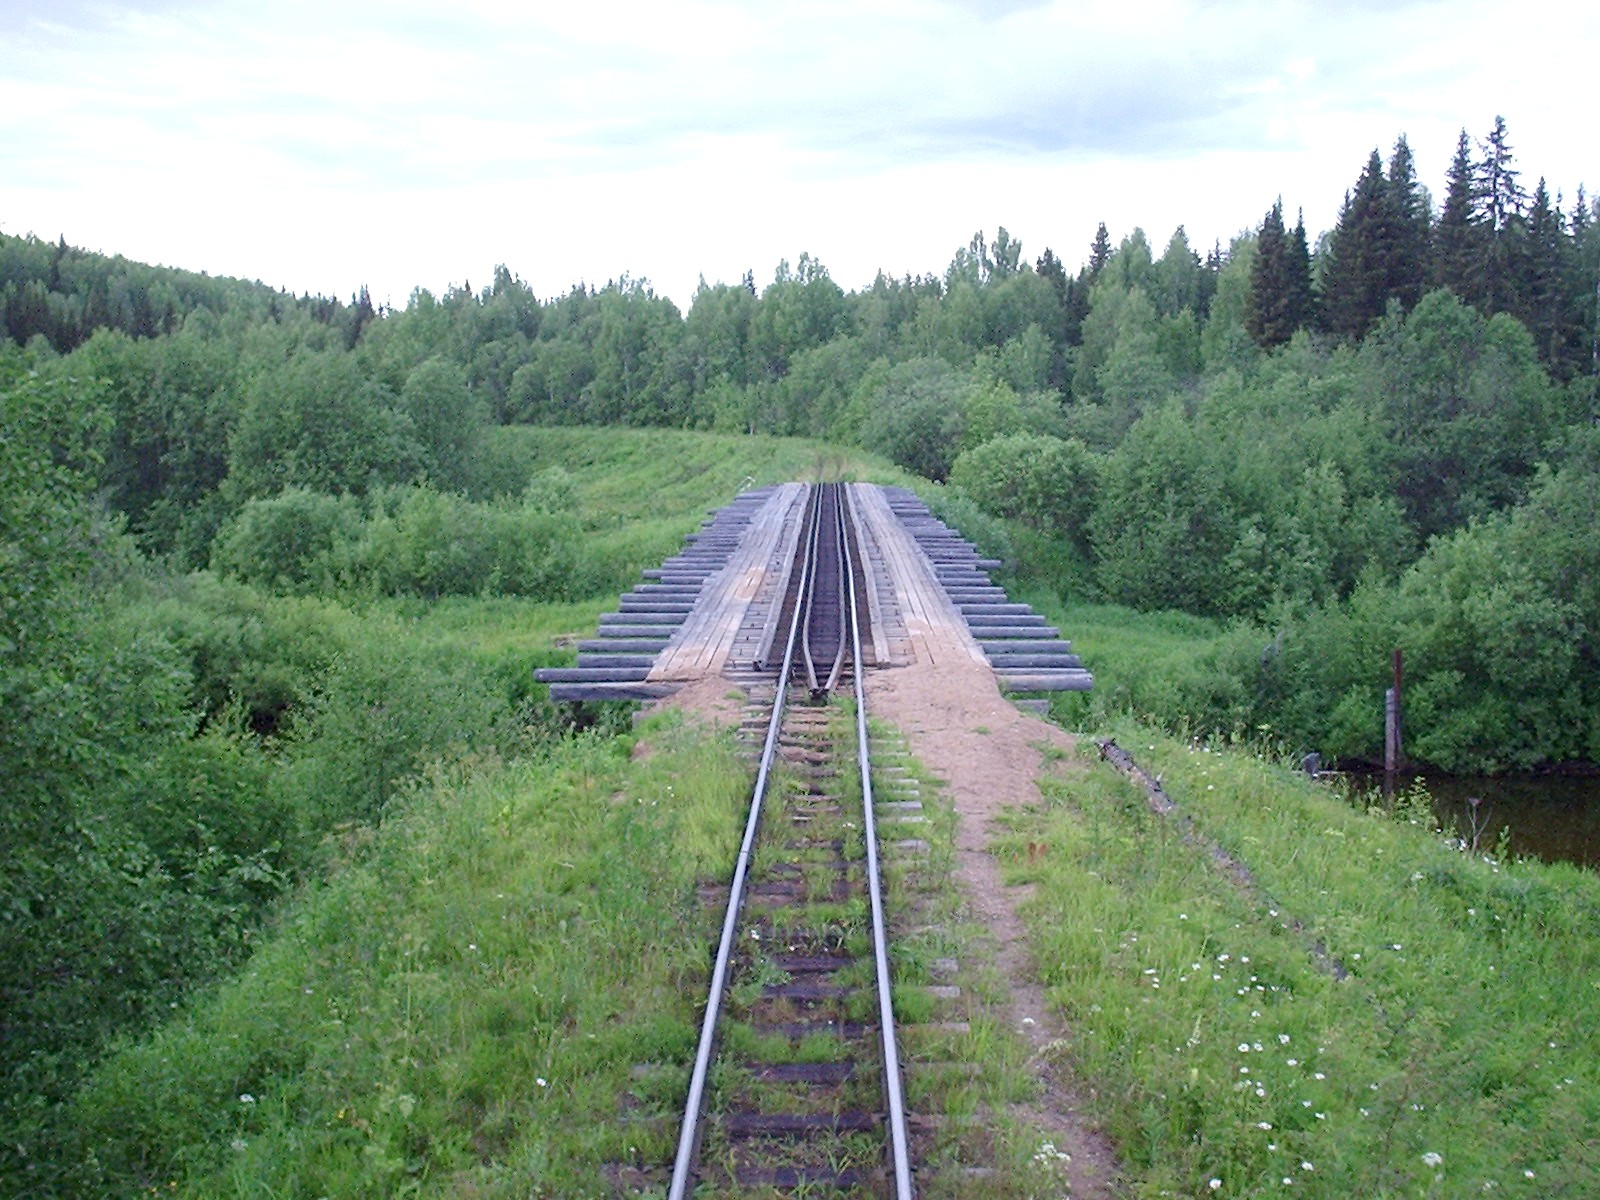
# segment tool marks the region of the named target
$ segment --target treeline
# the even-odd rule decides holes
[[[1402,137],[1385,165],[1375,150],[1349,192],[1336,228],[1311,244],[1274,203],[1259,227],[1201,257],[1178,228],[1159,255],[1139,229],[1114,244],[1102,223],[1075,273],[1049,248],[1031,263],[1008,231],[975,235],[940,274],[888,279],[848,293],[809,255],[779,265],[770,283],[701,284],[687,313],[630,278],[544,300],[503,266],[484,290],[416,291],[403,312],[286,297],[256,285],[155,270],[26,239],[0,239],[4,296],[45,295],[48,308],[88,315],[92,298],[136,279],[161,315],[154,330],[136,311],[58,341],[32,326],[15,361],[92,414],[93,486],[149,553],[286,591],[337,587],[426,596],[461,587],[551,598],[571,593],[573,572],[537,568],[573,556],[573,526],[497,457],[487,432],[500,423],[634,424],[819,436],[873,450],[1037,531],[1075,595],[1270,625],[1276,637],[1367,587],[1395,587],[1435,544],[1527,503],[1538,473],[1570,458],[1573,432],[1594,416],[1600,223],[1581,191],[1567,216],[1542,182],[1526,195],[1500,120],[1476,156],[1464,134],[1435,212]],[[1438,749],[1435,762],[1524,764],[1589,753],[1572,742],[1485,726]],[[1294,734],[1317,747],[1366,754],[1372,741],[1309,725]]]
[[[143,339],[174,333],[191,313],[201,309],[216,315],[236,313],[251,321],[278,320],[288,312],[302,312],[341,331],[348,345],[355,342],[363,326],[377,315],[365,288],[347,305],[323,297],[293,296],[258,283],[145,264],[70,247],[63,236],[54,244],[32,237],[0,237],[0,335],[23,347],[36,339],[57,353],[70,353],[98,329],[112,329]]]
[[[701,284],[687,313],[630,278],[544,300],[503,266],[484,290],[416,291],[404,311],[286,299],[257,286],[172,275],[165,333],[101,326],[66,353],[36,331],[17,360],[94,413],[94,484],[147,552],[276,588],[433,595],[460,587],[550,598],[570,594],[574,573],[534,565],[573,557],[574,527],[496,458],[488,430],[503,423],[633,424],[818,436],[874,450],[1033,530],[1073,595],[1262,624],[1289,650],[1306,623],[1349,603],[1361,588],[1395,588],[1443,538],[1487,536],[1478,527],[1528,501],[1540,471],[1560,468],[1595,409],[1596,280],[1600,280],[1600,223],[1581,191],[1567,216],[1542,182],[1527,196],[1499,120],[1476,158],[1464,134],[1436,212],[1400,138],[1386,166],[1375,151],[1353,184],[1336,227],[1312,244],[1275,203],[1258,228],[1201,257],[1178,228],[1158,255],[1139,229],[1114,244],[1101,224],[1075,273],[1049,248],[1030,263],[1008,231],[975,235],[940,274],[888,279],[848,293],[809,255],[779,265],[770,283]],[[1516,715],[1443,735],[1427,754],[1438,765],[1520,765],[1593,755],[1587,735],[1530,734]],[[130,265],[8,238],[0,262],[30,262],[33,275],[0,281],[8,296],[58,280],[68,309]],[[1375,752],[1375,731],[1336,728],[1317,705],[1292,734],[1307,745],[1355,757]],[[1577,680],[1595,675],[1585,640],[1600,611],[1576,613]],[[1470,681],[1492,678],[1441,651],[1441,670]],[[1367,691],[1366,672],[1324,686]],[[1240,691],[1270,696],[1267,681],[1249,678]],[[1276,709],[1252,722],[1286,727]]]
[[[1560,381],[1595,372],[1600,363],[1600,333],[1596,324],[1596,270],[1600,265],[1594,208],[1580,187],[1569,214],[1541,176],[1531,194],[1524,189],[1503,119],[1497,119],[1477,158],[1464,130],[1446,176],[1442,205],[1436,213],[1416,174],[1413,156],[1404,136],[1397,141],[1386,168],[1376,148],[1344,200],[1336,226],[1321,239],[1314,258],[1308,251],[1303,221],[1287,232],[1281,200],[1267,214],[1259,227],[1248,328],[1262,347],[1282,346],[1298,329],[1319,329],[1348,342],[1362,339],[1393,305],[1409,312],[1430,289],[1445,288],[1486,316],[1507,312],[1526,326],[1547,369]]]

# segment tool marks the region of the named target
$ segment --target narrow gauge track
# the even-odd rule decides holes
[[[908,1200],[914,1195],[899,1057],[894,1026],[863,691],[856,579],[844,486],[816,485],[812,490],[793,590],[795,599],[743,839],[735,864],[668,1195],[670,1200],[696,1196],[763,1194],[822,1189]],[[816,707],[838,686],[848,662],[854,695],[854,765],[850,768],[838,709]],[[808,688],[813,706],[789,704],[791,674]],[[859,775],[860,812],[847,811],[842,793]],[[779,760],[804,767],[798,779],[785,778]]]

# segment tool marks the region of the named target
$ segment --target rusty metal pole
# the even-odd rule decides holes
[[[1402,649],[1396,648],[1392,655],[1392,686],[1386,693],[1385,718],[1385,773],[1391,775],[1398,771],[1404,759],[1402,720],[1403,654]]]

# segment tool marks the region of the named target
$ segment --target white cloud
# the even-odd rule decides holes
[[[865,287],[874,271],[938,272],[975,229],[1005,224],[1033,257],[1049,244],[1069,263],[1079,262],[1100,219],[1118,236],[1141,224],[1158,248],[1180,222],[1201,247],[1255,223],[1276,197],[1305,212],[1313,234],[1330,224],[1370,150],[1407,133],[1425,183],[1438,190],[1460,125],[1480,134],[1503,112],[1529,185],[1542,173],[1571,197],[1587,166],[1587,87],[1600,16],[1570,12],[1557,40],[1543,23],[1509,24],[1488,0],[1363,5],[1101,0],[884,0],[782,4],[696,0],[680,5],[611,0],[576,7],[461,0],[445,8],[412,0],[200,4],[56,2],[0,6],[9,52],[0,74],[0,226],[142,258],[347,297],[363,282],[398,303],[416,286],[483,281],[503,261],[547,295],[630,272],[687,304],[697,276],[733,281],[748,267],[764,282],[780,259],[811,250],[845,287]]]

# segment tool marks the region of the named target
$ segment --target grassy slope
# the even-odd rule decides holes
[[[682,727],[659,727],[647,762],[630,762],[627,740],[578,739],[530,762],[429,780],[378,833],[351,831],[351,864],[299,902],[244,974],[178,1017],[162,1034],[115,1057],[80,1101],[77,1122],[91,1167],[80,1187],[113,1195],[144,1188],[200,1196],[395,1195],[408,1190],[478,1196],[579,1196],[592,1187],[596,1160],[667,1157],[660,1129],[620,1119],[633,1064],[688,1054],[694,1043],[689,979],[698,977],[707,933],[692,894],[697,877],[732,855],[746,774],[727,739],[708,740]]]
[[[1070,1053],[1123,1147],[1135,1194],[1450,1196],[1485,1191],[1531,1196],[1600,1194],[1600,1168],[1586,1132],[1600,1126],[1600,884],[1574,869],[1470,860],[1421,828],[1361,813],[1270,763],[1152,735],[1117,712],[1115,660],[1150,678],[1177,662],[1182,687],[1203,686],[1206,629],[1086,609],[1078,640],[1111,700],[1074,711],[1135,749],[1189,813],[1202,837],[1223,846],[1255,873],[1256,890],[1241,890],[1103,765],[1049,786],[1038,809],[1017,815],[1008,850],[1018,879],[1038,884],[1030,915],[1044,975],[1076,1032]],[[579,741],[534,760],[427,782],[382,830],[351,832],[350,867],[303,898],[244,975],[106,1065],[76,1115],[113,1194],[141,1185],[193,1195],[524,1194],[588,1195],[598,1160],[664,1156],[658,1130],[617,1113],[631,1063],[684,1054],[689,1004],[676,987],[705,947],[685,900],[697,871],[728,847],[740,771],[724,742],[674,728],[651,735],[655,756],[633,763],[618,745]],[[569,470],[597,551],[649,566],[742,484],[808,476],[819,451],[802,443],[611,430],[513,430],[540,464]],[[417,611],[417,631],[478,654],[518,647],[540,657],[554,636],[586,627],[605,600],[559,608],[461,601]],[[1320,970],[1309,947],[1318,940],[1352,970],[1342,983]],[[622,879],[607,880],[601,865],[622,862]]]
[[[1008,850],[1015,881],[1036,884],[1030,922],[1047,981],[1076,1033],[1071,1056],[1099,1091],[1104,1115],[1140,1179],[1139,1195],[1277,1195],[1286,1186],[1318,1196],[1595,1195],[1600,1158],[1582,1133],[1600,1122],[1600,880],[1570,867],[1473,859],[1427,830],[1427,804],[1400,807],[1400,819],[1359,812],[1325,787],[1274,763],[1154,735],[1127,722],[1116,731],[1192,822],[1154,815],[1140,793],[1103,763],[1047,784],[1041,806],[1015,818]],[[1251,883],[1240,885],[1212,856],[1213,844],[1249,869]],[[1043,861],[1027,861],[1028,842],[1051,846]],[[1335,979],[1323,951],[1350,973]]]
[[[1214,686],[1206,665],[1219,654],[1257,653],[1211,621],[1060,601],[1044,593],[1027,596],[1066,632],[1098,679],[1093,696],[1056,698],[1056,717],[1089,733],[1114,735],[1181,806],[1181,820],[1153,815],[1141,792],[1102,762],[1044,785],[1044,803],[1016,817],[1008,848],[1014,880],[1037,885],[1029,919],[1046,981],[1076,1033],[1072,1050],[1145,1195],[1453,1196],[1486,1193],[1535,1197],[1600,1195],[1600,1153],[1587,1133],[1600,1122],[1600,878],[1566,865],[1473,858],[1436,831],[1427,797],[1416,792],[1392,813],[1359,812],[1335,789],[1242,746],[1270,741],[1267,731],[1237,729],[1232,745],[1165,736],[1138,721],[1138,698],[1157,696],[1168,713]],[[1249,871],[1253,884],[1241,888],[1212,855],[1216,846]],[[1334,980],[1316,948],[1341,961],[1349,978]],[[1045,861],[1027,862],[1028,842],[1052,847]]]
[[[627,740],[576,739],[522,762],[458,764],[420,779],[379,828],[349,827],[343,837],[344,870],[302,893],[242,976],[211,991],[158,1034],[109,1058],[83,1094],[71,1119],[81,1140],[72,1186],[88,1194],[317,1195],[389,1194],[410,1188],[477,1195],[579,1195],[592,1186],[597,1162],[670,1158],[654,1126],[619,1124],[618,1098],[641,1086],[627,1074],[636,1062],[684,1057],[705,941],[693,885],[731,855],[747,773],[725,740],[674,727],[654,733],[655,756],[630,763]],[[596,617],[639,572],[674,551],[707,514],[748,487],[823,474],[905,481],[884,463],[799,441],[625,430],[515,428],[498,431],[498,451],[533,476],[560,466],[589,536],[584,549],[615,583],[591,600],[552,606],[514,599],[373,600],[348,620],[392,637],[396,618],[440,653],[520,671],[565,657],[564,642],[593,630]]]

